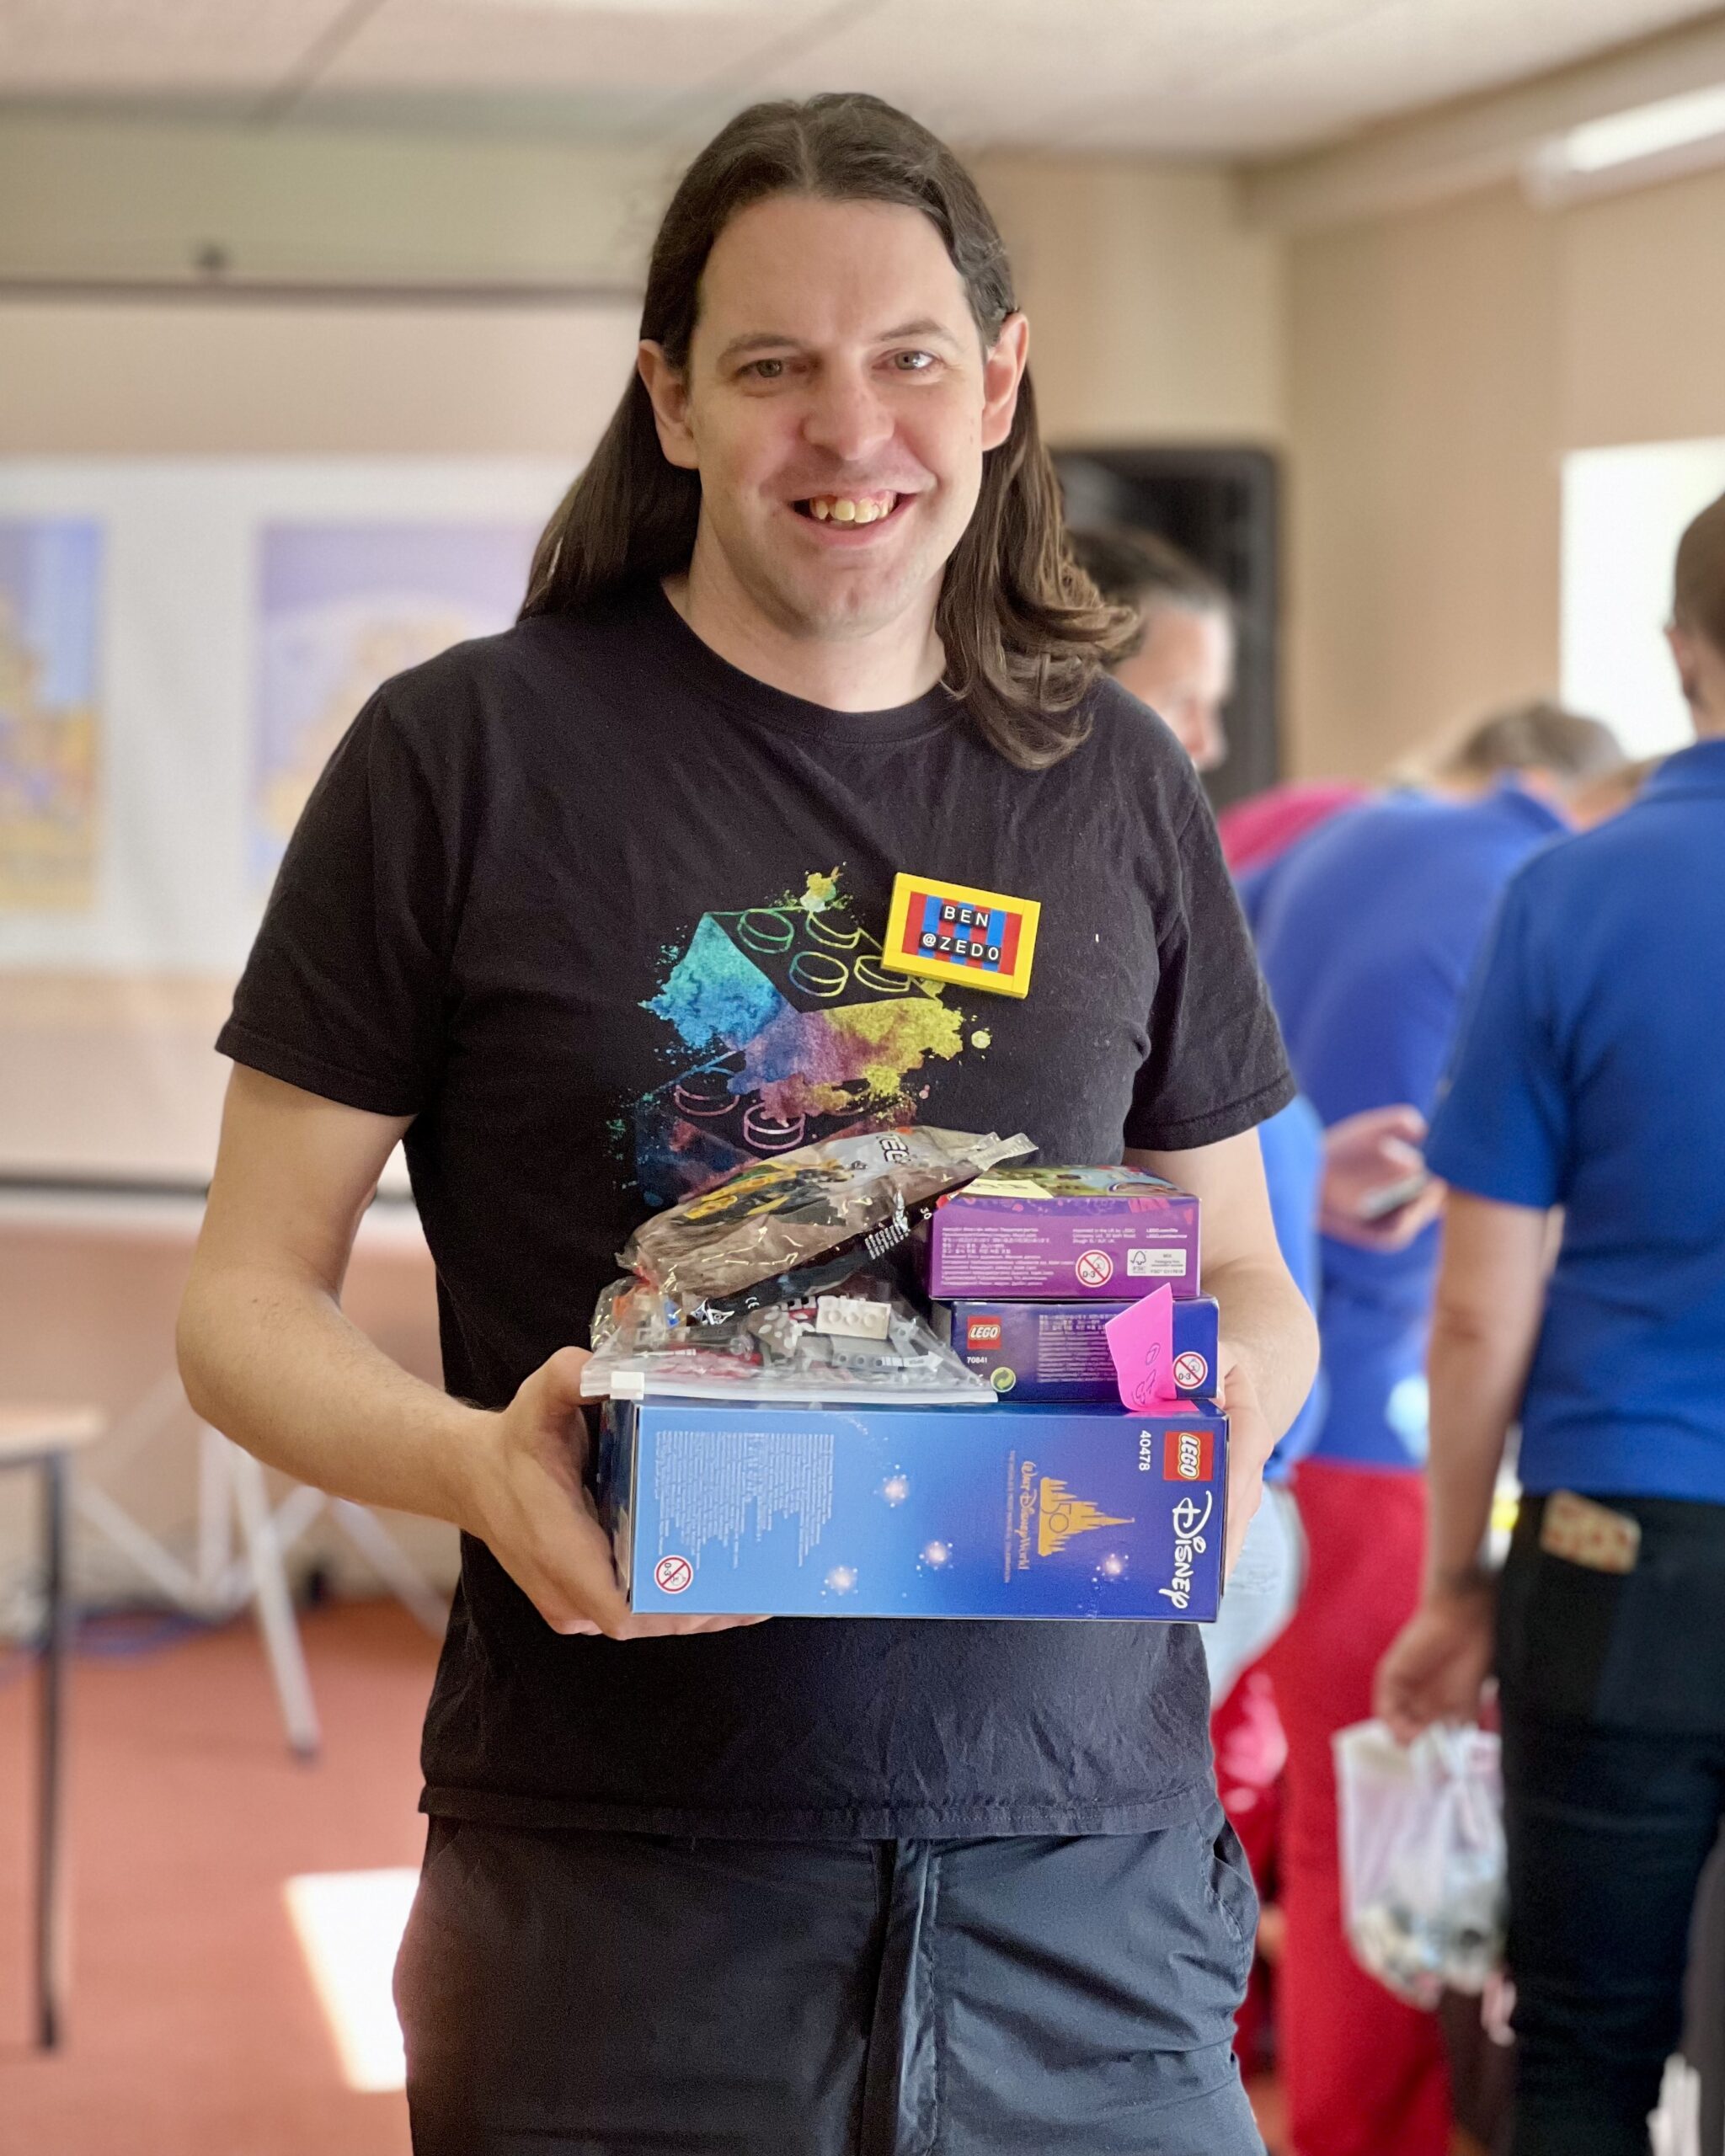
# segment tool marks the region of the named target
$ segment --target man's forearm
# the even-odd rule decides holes
[[[1550,1222],[1545,1212],[1452,1192],[1445,1219],[1429,1361],[1431,1407],[1426,1577],[1428,1594],[1467,1588],[1477,1578],[1509,1433],[1519,1415],[1542,1314]]]
[[[275,1272],[225,1268],[194,1278],[182,1308],[178,1334],[180,1369],[193,1410],[264,1462],[333,1495],[467,1525],[467,1470],[495,1418],[453,1400],[403,1370],[345,1319],[334,1299],[318,1285]]]
[[[1426,1590],[1429,1594],[1464,1589],[1477,1580],[1509,1433],[1519,1411],[1528,1360],[1526,1343],[1439,1310],[1434,1322],[1428,1361],[1432,1410],[1427,1476],[1429,1505],[1427,1538]]]
[[[1318,1337],[1312,1313],[1284,1267],[1249,1258],[1208,1268],[1204,1287],[1220,1304],[1221,1337],[1245,1363],[1263,1412],[1277,1438],[1284,1434],[1305,1403],[1317,1369]]]

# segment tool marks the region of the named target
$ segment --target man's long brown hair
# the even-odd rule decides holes
[[[651,253],[640,335],[661,345],[674,368],[686,369],[698,311],[700,280],[709,253],[727,222],[751,204],[779,194],[910,206],[933,222],[962,280],[984,347],[991,347],[1016,305],[1004,243],[970,177],[948,147],[910,117],[872,95],[846,93],[756,104],[735,117],[688,168],[664,217]],[[1131,636],[1131,616],[1104,604],[1066,555],[1058,483],[1039,435],[1028,374],[1007,440],[985,455],[979,502],[946,568],[935,623],[945,652],[944,683],[991,746],[1018,766],[1039,769],[1071,753],[1089,730],[1081,704],[1087,687]],[[521,617],[582,608],[643,579],[664,577],[688,565],[701,506],[699,478],[663,456],[645,385],[634,376],[593,456],[552,518],[537,548]]]

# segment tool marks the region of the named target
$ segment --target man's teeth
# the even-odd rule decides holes
[[[823,497],[811,498],[809,505],[810,514],[818,520],[831,520],[846,524],[868,524],[889,515],[899,497],[895,494],[876,498]]]

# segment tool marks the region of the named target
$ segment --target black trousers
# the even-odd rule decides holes
[[[820,1844],[515,1831],[436,1820],[397,1972],[415,2156],[1263,2156],[1230,2043],[1256,1929],[1257,1900],[1233,1832],[1213,1805],[1196,1821],[1133,1837]]]
[[[1600,1500],[1640,1519],[1640,1562],[1627,1576],[1594,1572],[1539,1550],[1540,1500],[1525,1503],[1501,1587],[1499,1643],[1511,1912],[1509,1948],[1519,2053],[1513,2156],[1646,2156],[1664,2063],[1680,2040],[1684,1976],[1698,1881],[1725,1818],[1725,1507],[1614,1497]]]

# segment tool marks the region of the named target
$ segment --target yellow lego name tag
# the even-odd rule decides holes
[[[1022,998],[1028,994],[1040,903],[901,873],[896,874],[881,965],[897,971],[952,982],[969,988]]]

